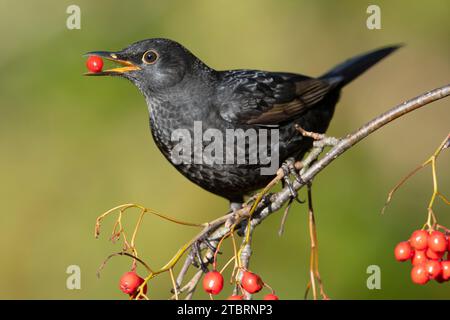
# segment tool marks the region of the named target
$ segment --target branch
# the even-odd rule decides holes
[[[216,266],[215,259],[220,246],[224,239],[231,237],[233,241],[234,255],[225,265],[221,272],[234,262],[233,274],[235,286],[234,295],[241,288],[245,299],[251,299],[251,295],[240,287],[240,280],[244,270],[248,269],[252,251],[251,244],[253,233],[258,225],[274,212],[280,209],[283,205],[288,204],[282,222],[282,228],[289,208],[298,191],[305,186],[310,186],[315,176],[323,170],[333,161],[366,137],[387,124],[408,113],[450,95],[450,84],[428,92],[394,107],[388,111],[375,118],[344,138],[339,139],[312,132],[308,132],[296,125],[295,129],[301,134],[314,140],[311,150],[305,158],[297,162],[292,158],[286,159],[274,178],[263,190],[248,199],[241,209],[234,212],[230,212],[210,222],[199,224],[186,223],[169,217],[135,204],[127,204],[116,207],[102,214],[97,220],[95,234],[98,236],[102,219],[118,210],[119,215],[113,229],[113,241],[122,235],[124,239],[124,252],[112,255],[106,259],[102,266],[112,257],[118,255],[126,255],[133,258],[133,269],[137,261],[141,262],[147,269],[149,274],[139,288],[138,297],[148,298],[142,292],[150,279],[164,272],[169,272],[171,277],[174,295],[172,299],[178,299],[181,293],[186,293],[186,299],[190,299],[193,295],[197,285],[202,276],[203,270],[197,271],[193,277],[183,286],[184,279],[191,266],[196,264],[196,259],[201,260],[203,267],[213,262],[214,270]],[[172,258],[164,266],[157,270],[151,269],[138,257],[134,242],[144,214],[152,214],[175,223],[203,228],[198,234],[180,248]],[[314,282],[316,278],[320,286],[322,297],[327,298],[323,291],[318,268],[314,217],[312,212],[310,192],[309,191],[310,221],[312,262],[311,267],[311,284],[315,296],[317,296]],[[122,216],[128,208],[139,208],[141,212],[130,243],[128,243],[121,221]],[[176,279],[172,270],[189,249],[193,251],[187,257]],[[239,250],[237,250],[234,235],[235,231],[242,231],[246,230]],[[276,193],[268,194],[272,187],[281,181],[287,185],[280,191]],[[450,136],[442,143],[441,150],[450,146]],[[323,157],[318,159],[326,147],[332,147]],[[437,196],[444,197],[437,191],[435,182],[435,192],[432,199]],[[434,165],[436,154],[429,160]],[[295,176],[295,180],[291,181],[290,176]]]
[[[391,122],[404,115],[450,95],[450,84],[425,93],[394,107],[370,121],[352,133],[341,139],[337,139],[332,140],[333,146],[321,159],[317,159],[326,144],[323,144],[312,150],[302,163],[304,166],[301,172],[301,179],[293,180],[291,187],[296,191],[311,183],[314,177],[328,166],[332,162],[345,152],[362,140],[374,132]],[[280,191],[270,196],[268,201],[258,202],[254,210],[250,210],[249,202],[233,216],[231,213],[217,219],[206,228],[198,235],[194,239],[201,239],[205,237],[210,240],[219,239],[233,230],[238,223],[245,223],[246,219],[250,218],[250,225],[247,226],[250,237],[256,226],[266,219],[269,215],[278,210],[292,199],[292,190],[287,186]],[[250,242],[246,243],[244,240],[243,245],[244,250],[241,250],[239,257],[243,263],[243,269],[248,267],[251,251]],[[186,261],[177,280],[177,285],[181,285],[190,263]],[[192,286],[192,282],[198,283],[199,277],[198,272],[191,281],[189,298],[192,296],[195,286]],[[210,249],[205,254],[203,261],[208,264],[211,253]],[[234,219],[233,223],[229,223],[230,219]],[[255,201],[255,196],[249,201]],[[193,261],[188,256],[188,261]],[[207,247],[203,245],[202,248]]]
[[[333,161],[346,151],[355,145],[369,135],[387,124],[404,115],[421,107],[450,95],[450,84],[428,92],[403,103],[398,105],[367,123],[357,130],[339,141],[324,157],[317,161],[307,170],[302,174],[303,184],[296,181],[293,182],[293,186],[297,191],[304,186]],[[281,206],[289,200],[290,194],[288,188],[285,188],[278,193],[270,205],[264,209],[266,215],[281,208]]]

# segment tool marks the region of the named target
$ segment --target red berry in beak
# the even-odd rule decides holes
[[[103,61],[101,57],[97,56],[89,56],[89,57],[86,62],[86,65],[89,71],[95,73],[101,72],[103,67]]]

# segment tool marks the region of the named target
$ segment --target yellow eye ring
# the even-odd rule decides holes
[[[143,54],[142,61],[147,64],[154,64],[157,60],[159,57],[159,56],[156,51],[152,50],[148,50]]]

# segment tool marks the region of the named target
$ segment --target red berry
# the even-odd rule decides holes
[[[212,271],[207,273],[204,277],[203,282],[203,287],[206,292],[211,294],[216,295],[220,293],[223,287],[224,280],[223,277],[220,272],[216,271]]]
[[[410,242],[405,241],[403,242],[401,242],[396,246],[394,251],[395,257],[398,261],[404,261],[408,260],[413,257],[414,252],[413,251],[409,243]]]
[[[412,233],[412,234],[409,241],[412,247],[417,250],[424,250],[427,248],[428,244],[428,232],[424,230],[417,230]]]
[[[119,286],[121,291],[127,294],[132,295],[136,293],[139,287],[144,281],[144,279],[140,277],[134,272],[125,272],[120,279]],[[144,293],[148,292],[147,291],[147,286],[145,286],[143,290]]]
[[[101,71],[103,67],[103,61],[101,57],[97,56],[89,56],[89,57],[86,62],[86,67],[87,65],[88,70],[94,73],[97,73]]]
[[[429,275],[430,279],[436,279],[442,272],[442,268],[441,263],[435,260],[429,260],[425,265],[427,271]]]
[[[258,292],[263,288],[264,284],[262,280],[257,274],[247,271],[245,271],[242,277],[241,282],[242,287],[243,287],[248,293],[253,294]]]
[[[430,249],[432,248],[428,248],[426,251],[426,257],[432,260],[440,260],[443,256],[445,252],[436,252],[432,250]]]
[[[265,300],[279,300],[278,296],[274,294],[268,294],[262,299]]]
[[[412,259],[412,264],[413,266],[426,263],[428,260],[426,254],[424,250],[416,250]]]
[[[243,300],[243,296],[241,295],[232,295],[228,297],[227,300]]]
[[[442,279],[446,281],[450,279],[450,261],[443,261],[441,262],[442,272]]]
[[[428,247],[432,250],[436,252],[442,252],[446,251],[448,245],[447,240],[445,236],[442,232],[438,231],[432,231],[428,238]]]
[[[426,284],[429,280],[429,275],[426,268],[424,264],[420,264],[415,266],[414,266],[411,271],[411,278],[414,283],[422,285]]]

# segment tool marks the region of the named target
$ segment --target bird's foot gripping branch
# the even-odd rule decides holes
[[[132,259],[131,272],[124,275],[121,281],[121,288],[133,299],[147,299],[152,294],[146,294],[149,281],[163,273],[169,273],[171,281],[172,299],[191,298],[204,273],[202,269],[198,270],[191,279],[185,281],[188,271],[193,264],[206,267],[211,264],[213,270],[207,273],[203,280],[203,288],[212,296],[221,291],[224,283],[222,273],[230,267],[232,289],[230,299],[250,299],[252,295],[265,288],[270,292],[264,299],[278,299],[273,291],[256,273],[249,271],[249,260],[252,253],[251,246],[253,233],[258,225],[270,215],[287,205],[282,221],[286,220],[287,212],[298,191],[305,186],[308,188],[308,214],[311,248],[309,282],[305,296],[311,291],[314,299],[321,298],[328,299],[324,291],[318,267],[318,251],[315,220],[312,202],[311,185],[313,178],[334,160],[357,143],[375,131],[403,115],[435,101],[450,95],[450,84],[423,94],[399,105],[382,114],[352,133],[340,139],[325,137],[296,128],[300,133],[317,140],[307,157],[300,162],[288,161],[277,173],[274,179],[260,192],[248,200],[239,211],[228,213],[210,222],[196,224],[184,222],[135,204],[127,204],[116,207],[104,213],[96,221],[95,236],[99,235],[101,222],[104,218],[117,213],[111,240],[115,241],[121,238],[124,245],[123,250],[108,257],[100,268],[113,256],[126,256]],[[183,245],[169,261],[159,269],[152,269],[137,252],[136,238],[144,216],[149,214],[154,215],[171,222],[200,229],[197,235]],[[428,165],[432,167],[434,186],[434,191],[428,209],[428,219],[423,229],[427,235],[427,245],[436,255],[442,251],[442,237],[436,234],[439,230],[443,231],[444,243],[448,244],[447,236],[450,231],[438,224],[432,209],[435,199],[440,198],[448,204],[448,200],[439,191],[437,187],[436,160],[440,153],[450,144],[448,136],[433,156],[395,187],[389,196],[388,203],[394,192],[411,176],[420,169]],[[122,219],[129,209],[139,209],[140,215],[130,238],[122,226]],[[232,253],[219,268],[218,255],[226,240],[232,243]],[[138,263],[142,265],[148,273],[144,279],[135,274]],[[436,273],[434,262],[433,267],[429,266],[425,268],[427,281]],[[273,186],[284,181],[285,185],[279,192],[269,193]],[[239,245],[237,234],[239,230],[245,230]],[[331,147],[325,155],[319,157],[327,145]],[[286,177],[289,173],[296,178],[288,182]],[[184,256],[184,261],[178,269],[178,264]],[[410,240],[410,246],[416,246],[415,242]],[[175,276],[175,269],[179,270]]]

